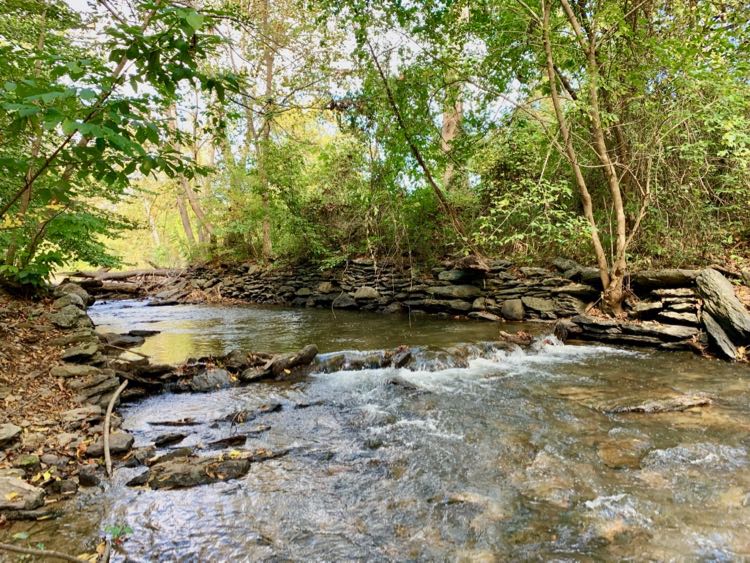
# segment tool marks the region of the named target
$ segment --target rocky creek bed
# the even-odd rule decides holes
[[[0,420],[0,519],[17,523],[0,528],[0,536],[23,542],[31,535],[76,553],[93,551],[104,531],[97,518],[115,527],[124,523],[155,540],[155,545],[132,537],[121,553],[137,560],[169,557],[444,558],[462,552],[470,559],[493,557],[502,552],[535,556],[556,553],[627,555],[627,538],[648,538],[654,554],[679,553],[750,554],[750,549],[733,533],[708,532],[709,522],[681,506],[680,493],[690,500],[716,501],[716,511],[730,510],[721,521],[747,531],[747,506],[750,504],[745,431],[749,428],[747,371],[677,354],[640,354],[601,346],[565,346],[550,334],[552,326],[523,326],[527,332],[481,343],[476,328],[496,324],[458,323],[468,330],[450,333],[456,322],[429,321],[422,335],[425,345],[398,346],[388,337],[372,336],[373,318],[345,311],[325,313],[327,330],[318,334],[305,329],[311,323],[296,324],[298,336],[271,355],[260,344],[277,342],[273,337],[236,348],[232,340],[197,327],[209,350],[189,342],[175,365],[170,345],[148,346],[185,333],[157,316],[169,316],[171,308],[144,308],[137,303],[106,305],[96,332],[85,308],[93,301],[86,291],[71,283],[56,289],[57,300],[29,328],[47,326],[56,331],[51,343],[63,349],[48,373],[72,408],[53,409],[44,428]],[[579,315],[557,325],[557,335],[663,348],[694,349],[701,327],[613,321]],[[212,529],[193,540],[146,532],[136,510],[143,510],[147,529],[165,531],[160,521],[188,518],[186,502],[206,502],[205,509],[226,526],[247,508],[247,494],[258,494],[253,506],[294,522],[292,536],[268,520],[251,527],[256,537],[249,546],[240,536]],[[697,275],[692,293],[651,290],[669,304],[693,302],[700,313],[705,309],[734,347],[742,348],[742,312],[731,298],[712,297],[700,285],[699,275],[710,276],[722,292],[724,280],[711,273]],[[120,400],[133,405],[114,415],[110,449],[116,458],[115,478],[111,486],[102,474],[102,413],[123,381],[129,382]],[[346,350],[347,337],[337,336],[350,323],[373,349]],[[239,489],[229,512],[219,514],[204,489],[232,496]],[[226,308],[206,306],[191,311],[214,317],[218,325],[232,325]],[[684,532],[670,536],[665,529],[689,515]],[[698,480],[677,492],[677,475],[684,472]],[[363,492],[381,479],[392,482],[374,497]],[[670,524],[655,516],[665,503],[674,514]],[[289,499],[289,491],[304,496],[302,482],[312,496],[307,502]],[[207,537],[231,542],[227,548],[211,546]],[[641,486],[663,487],[655,500]],[[200,491],[157,497],[166,489]],[[358,524],[341,524],[351,508]],[[127,491],[150,491],[142,502]],[[541,521],[551,518],[555,524],[545,532]],[[411,326],[411,317],[389,325]],[[739,319],[736,332],[725,319]],[[300,471],[312,472],[298,483]],[[324,344],[302,345],[314,338]]]

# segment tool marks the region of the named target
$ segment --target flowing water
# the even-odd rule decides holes
[[[509,560],[736,560],[750,557],[750,372],[747,367],[700,359],[688,354],[635,351],[602,346],[563,346],[551,339],[527,351],[490,349],[463,368],[442,368],[438,362],[418,371],[391,368],[314,374],[294,383],[263,383],[205,394],[161,395],[123,408],[124,427],[136,434],[137,445],[146,445],[165,431],[148,423],[191,417],[201,422],[182,445],[196,446],[265,424],[271,429],[250,436],[247,446],[289,450],[286,456],[254,465],[246,478],[177,491],[151,491],[123,486],[139,469],[118,469],[111,487],[77,496],[75,509],[61,520],[25,525],[31,536],[54,548],[80,552],[110,525],[128,525],[132,530],[114,556],[121,561],[372,560],[504,561]],[[161,329],[140,350],[158,361],[177,362],[189,357],[233,349],[288,351],[314,341],[323,352],[381,349],[406,344],[437,348],[492,339],[499,327],[495,324],[392,317],[303,309],[197,306],[147,308],[133,302],[94,306],[91,314],[102,330]],[[613,407],[699,391],[715,398],[711,406],[663,414],[604,414]],[[277,401],[283,408],[233,427],[222,419],[241,409],[249,410]],[[395,376],[411,385],[390,385]],[[624,452],[631,463],[616,463]]]

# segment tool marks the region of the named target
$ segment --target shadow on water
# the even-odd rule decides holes
[[[59,549],[80,550],[109,524],[127,524],[133,529],[115,558],[134,561],[353,560],[644,560],[733,560],[750,557],[750,380],[747,368],[699,359],[687,354],[639,352],[602,346],[547,346],[532,352],[510,351],[471,361],[468,368],[418,372],[394,368],[317,374],[297,383],[265,383],[200,395],[161,395],[123,409],[124,426],[135,434],[138,444],[149,444],[161,431],[149,421],[190,417],[202,422],[192,427],[184,445],[199,446],[236,432],[249,434],[247,446],[290,450],[287,456],[255,465],[244,479],[179,491],[149,491],[123,486],[139,470],[119,469],[110,487],[78,497],[76,509],[59,521],[25,525],[33,537]],[[323,351],[385,348],[404,343],[437,346],[491,339],[498,325],[417,319],[410,327],[407,319],[325,311],[219,307],[127,308],[114,304],[95,308],[94,317],[104,330],[154,328],[164,331],[141,349],[166,361],[234,348],[290,350],[315,341]],[[710,407],[660,414],[604,414],[613,406],[693,392],[709,393],[715,400]],[[250,410],[275,400],[283,408],[234,427],[221,420],[240,409]],[[266,432],[250,433],[258,424],[271,427]],[[408,386],[388,384],[396,377],[408,382]]]

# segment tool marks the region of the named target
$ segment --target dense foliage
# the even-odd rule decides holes
[[[138,4],[138,20],[123,21],[116,10],[81,14],[56,4],[3,1],[0,53],[2,143],[0,188],[4,276],[26,281],[43,277],[52,268],[77,261],[112,266],[109,248],[130,263],[172,264],[195,259],[311,260],[327,266],[363,253],[427,263],[447,254],[503,255],[534,263],[562,253],[598,265],[616,310],[624,271],[634,263],[686,265],[721,260],[746,265],[750,247],[750,6],[745,1],[587,0],[427,0],[423,2],[344,0],[228,0],[185,8],[155,2]],[[84,21],[96,28],[97,44],[82,30]],[[137,227],[116,240],[113,231],[127,225]],[[237,81],[218,79],[229,72]]]

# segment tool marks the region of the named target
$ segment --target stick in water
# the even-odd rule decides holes
[[[45,550],[28,548],[2,543],[0,543],[0,550],[12,552],[27,555],[39,556],[46,559],[53,558],[76,563],[81,563],[85,560],[64,553],[50,550]]]
[[[108,405],[104,423],[104,452],[107,475],[111,478],[112,474],[112,465],[109,440],[111,416],[115,404],[118,398],[127,385],[128,381],[126,378],[114,393]]]

